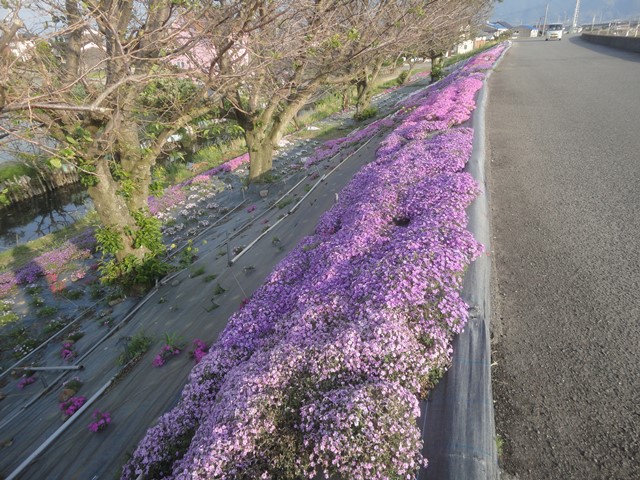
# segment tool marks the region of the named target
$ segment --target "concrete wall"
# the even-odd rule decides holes
[[[640,37],[628,37],[608,35],[601,35],[586,33],[582,33],[581,38],[592,43],[603,45],[610,47],[636,52],[640,52]]]

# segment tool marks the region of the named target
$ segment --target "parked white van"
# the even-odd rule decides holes
[[[545,34],[545,41],[552,40],[561,40],[563,33],[563,24],[550,24],[547,28]]]

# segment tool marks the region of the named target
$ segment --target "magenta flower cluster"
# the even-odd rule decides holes
[[[60,357],[66,362],[70,362],[75,358],[76,354],[76,352],[74,346],[75,346],[74,342],[69,341],[63,343],[63,346],[60,353]]]
[[[20,379],[17,385],[17,387],[21,390],[22,390],[27,386],[34,383],[36,381],[36,377],[34,376],[27,376],[29,377],[24,377]]]
[[[71,416],[83,406],[86,401],[86,397],[82,396],[74,396],[63,402],[59,404],[60,410],[67,416]]]
[[[102,412],[96,409],[92,415],[93,420],[94,421],[90,423],[88,427],[91,432],[97,432],[105,429],[112,421],[110,412]]]
[[[172,345],[166,344],[162,346],[162,347],[159,353],[155,357],[152,363],[154,367],[158,368],[163,366],[171,357],[179,355],[182,350]]]
[[[208,352],[209,348],[204,341],[196,338],[193,342],[194,350],[192,355],[196,364],[200,363],[200,362]]]
[[[194,367],[177,406],[162,417],[139,444],[131,460],[124,466],[122,478],[165,478],[186,479],[223,478],[345,478],[356,479],[415,478],[415,471],[427,461],[421,456],[421,438],[416,423],[419,412],[418,403],[450,361],[453,335],[462,330],[469,315],[460,293],[464,268],[482,253],[482,248],[467,230],[465,209],[479,192],[474,179],[462,170],[471,153],[473,133],[469,128],[450,129],[427,138],[415,125],[410,136],[395,132],[395,140],[379,150],[376,160],[362,169],[339,196],[339,202],[321,217],[314,235],[308,237],[278,265],[245,306],[233,316],[207,355]],[[406,134],[403,123],[397,130]]]

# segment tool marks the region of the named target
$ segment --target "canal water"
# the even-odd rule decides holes
[[[0,209],[0,252],[28,242],[48,234],[56,232],[71,225],[84,216],[92,207],[92,203],[86,191],[85,187],[79,184],[58,189],[53,193],[41,196],[4,208]]]

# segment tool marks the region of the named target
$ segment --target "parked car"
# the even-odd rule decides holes
[[[547,28],[545,34],[545,41],[552,40],[561,40],[563,35],[563,24],[550,24]]]

